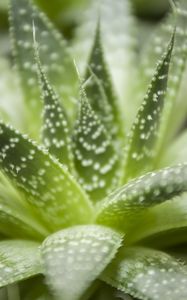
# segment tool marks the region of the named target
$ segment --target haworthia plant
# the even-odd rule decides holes
[[[146,67],[142,68],[134,48],[134,32],[129,0],[112,0],[91,1],[88,5],[88,16],[74,38],[72,50],[42,12],[29,0],[10,0],[10,22],[14,56],[23,97],[19,105],[12,106],[11,100],[21,97],[20,90],[15,82],[12,89],[13,95],[9,97],[7,74],[13,83],[16,74],[10,72],[10,68],[0,76],[5,79],[1,97],[6,97],[0,106],[0,222],[0,288],[0,298],[8,300],[37,300],[41,299],[74,300],[99,300],[130,299],[151,300],[187,300],[187,267],[181,256],[179,261],[162,248],[187,243],[187,157],[184,149],[186,145],[186,130],[174,141],[170,139],[185,119],[177,120],[175,126],[168,126],[172,121],[172,111],[181,116],[184,106],[180,106],[176,96],[179,92],[187,58],[186,43],[186,19],[185,2],[178,3],[168,20],[153,34],[154,46],[142,48],[143,61],[147,60]],[[143,96],[138,110],[137,99],[143,90]],[[75,48],[82,52],[82,58],[76,53]],[[20,107],[21,103],[23,107],[21,115]],[[76,72],[75,64],[80,71]],[[33,289],[28,291],[30,284]],[[183,89],[180,94],[185,95]]]

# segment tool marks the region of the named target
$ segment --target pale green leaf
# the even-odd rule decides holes
[[[42,250],[45,273],[49,285],[57,299],[75,300],[79,300],[84,293],[101,273],[114,257],[114,256],[122,241],[122,237],[114,231],[105,227],[94,225],[88,226],[76,226],[56,233],[48,237],[42,246]]]
[[[40,92],[39,87],[37,84],[37,74],[34,60],[33,41],[33,35],[32,30],[34,21],[37,39],[40,43],[41,47],[40,46],[41,61],[49,78],[50,82],[54,85],[58,92],[63,98],[65,107],[69,108],[67,112],[72,113],[71,109],[73,102],[73,97],[75,97],[77,88],[77,79],[75,70],[72,59],[67,48],[67,46],[60,34],[53,26],[44,14],[38,8],[34,6],[30,0],[11,0],[10,16],[11,32],[14,55],[17,66],[19,70],[23,90],[25,94],[26,104],[29,105],[29,109],[28,114],[32,116],[31,119],[35,121],[37,126],[39,120]],[[33,124],[29,124],[30,126],[34,126]]]
[[[39,79],[40,81],[44,106],[43,115],[43,122],[42,135],[45,147],[49,150],[49,152],[53,155],[62,163],[66,166],[72,171],[73,169],[73,157],[71,147],[71,141],[68,120],[67,116],[58,96],[57,95],[50,84],[47,78],[44,70],[41,64],[40,59],[39,53],[36,44],[35,47],[35,53],[38,70]]]
[[[112,144],[112,141],[108,135],[104,126],[100,120],[97,116],[89,103],[83,88],[81,90],[78,119],[76,123],[74,135],[74,146],[75,166],[77,171],[79,175],[79,181],[80,183],[90,196],[93,201],[101,200],[105,195],[111,191],[118,185],[119,181],[120,172],[119,167],[119,157]]]
[[[0,99],[1,97],[0,106],[0,116],[6,121],[10,121],[11,119],[11,123],[21,129],[24,129],[25,121],[22,97],[17,80],[15,70],[12,70],[10,64],[8,60],[2,56],[1,58],[0,56]]]
[[[156,300],[160,299],[169,300],[186,300],[187,296],[187,291],[186,287],[187,281],[187,266],[184,266],[183,263],[178,261],[171,256],[163,252],[146,248],[138,247],[133,247],[131,248],[127,248],[120,252],[116,258],[106,270],[102,276],[102,279],[118,289],[128,293],[136,298],[144,300]]]
[[[168,35],[172,33],[173,29],[173,25],[176,24],[176,32],[175,43],[173,51],[173,55],[171,61],[169,76],[168,81],[168,92],[166,96],[165,103],[166,103],[163,115],[164,115],[164,121],[162,125],[160,141],[161,145],[165,144],[168,140],[174,133],[179,127],[182,123],[187,112],[187,108],[186,101],[184,101],[184,98],[178,97],[186,65],[187,57],[187,12],[187,8],[186,1],[175,1],[175,3],[178,3],[176,8],[174,8],[174,12],[167,17],[158,27],[152,37],[148,42],[147,47],[143,53],[142,62],[142,72],[140,76],[144,83],[144,87],[146,86],[152,76],[154,71],[153,69],[154,65],[158,60],[161,54],[166,47],[167,39]],[[184,88],[187,86],[184,84]]]
[[[8,240],[0,242],[0,288],[7,285],[36,275],[42,272],[42,269],[40,261],[39,244],[34,242],[23,240]]]
[[[180,163],[186,162],[187,160],[187,151],[186,153],[187,145],[187,132],[186,130],[181,133],[176,139],[171,142],[169,146],[165,149],[165,151],[162,156],[159,163],[159,167],[162,167],[174,165]]]
[[[80,224],[91,222],[92,218],[92,209],[90,203],[85,194],[66,169],[55,160],[44,150],[33,142],[10,127],[1,122],[0,125],[0,166],[7,176],[15,182],[15,184],[25,192],[27,196],[25,199],[35,207],[42,218],[50,229],[51,230],[56,230],[65,226],[70,226],[77,223]]]
[[[33,213],[32,209],[29,205],[25,203],[23,194],[16,190],[3,174],[0,173],[0,232],[9,237],[16,238],[34,238],[35,240],[42,239],[48,235],[48,232],[36,218]]]
[[[132,226],[133,220],[137,220],[139,214],[143,211],[149,208],[171,199],[176,196],[179,195],[187,190],[187,164],[182,164],[184,165],[179,165],[172,168],[168,168],[155,172],[149,173],[136,179],[131,181],[127,184],[115,191],[105,199],[98,204],[97,222],[101,224],[107,225],[126,231],[129,225]]]
[[[85,70],[86,59],[89,55],[94,37],[96,25],[96,21],[100,16],[101,30],[101,37],[103,44],[104,51],[114,85],[119,96],[121,105],[120,107],[126,118],[126,122],[127,124],[131,123],[136,105],[135,101],[128,101],[131,99],[132,91],[134,92],[134,85],[136,84],[135,75],[134,59],[135,53],[134,49],[135,44],[134,23],[131,13],[130,1],[124,0],[91,0],[88,8],[82,16],[81,14],[81,24],[76,33],[75,46],[75,53],[77,53],[77,63],[81,70]],[[125,114],[128,106],[129,114]]]
[[[144,172],[152,169],[154,164],[154,160],[157,154],[158,150],[158,146],[159,130],[161,123],[162,118],[162,114],[164,106],[165,96],[167,88],[168,75],[170,62],[173,47],[174,39],[174,32],[170,41],[166,51],[162,57],[159,61],[154,75],[150,84],[146,95],[141,106],[140,107],[135,120],[132,126],[126,151],[125,174],[125,181],[130,179],[136,177]]]
[[[141,214],[135,222],[132,227],[126,239],[126,242],[131,244],[143,240],[142,242],[152,246],[167,247],[181,243],[187,242],[187,195],[185,192],[183,196],[177,197],[172,201],[163,203],[160,205],[150,208]]]
[[[96,31],[94,43],[90,56],[85,76],[88,81],[85,87],[86,93],[92,107],[97,114],[100,118],[102,122],[108,130],[109,133],[114,140],[115,143],[116,140],[123,139],[124,141],[124,132],[121,113],[119,109],[119,105],[118,100],[115,95],[111,80],[105,60],[101,38],[100,27],[100,23],[99,21]]]

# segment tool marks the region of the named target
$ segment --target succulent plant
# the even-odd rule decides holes
[[[187,13],[184,0],[173,6],[173,12],[160,24],[141,53],[136,52],[135,23],[130,13],[130,2],[119,0],[94,1],[89,7],[77,32],[71,48],[42,12],[28,0],[12,0],[10,6],[10,30],[16,69],[8,73],[2,69],[2,78],[12,87],[7,91],[1,86],[0,157],[0,288],[0,299],[17,300],[21,299],[104,300],[136,298],[154,300],[185,300],[187,296],[187,268],[184,255],[178,257],[176,252],[167,249],[186,242],[187,220],[187,205],[186,198],[187,186],[186,129],[181,130],[187,111],[182,85],[187,58]],[[14,81],[19,74],[21,92]],[[6,69],[6,63],[0,66]]]

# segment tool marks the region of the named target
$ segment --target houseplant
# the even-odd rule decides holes
[[[44,14],[30,2],[25,0],[12,0],[10,7],[11,36],[14,54],[23,94],[22,113],[18,115],[5,108],[0,125],[0,156],[1,178],[0,197],[1,201],[0,216],[2,239],[0,243],[0,281],[2,296],[11,299],[63,299],[67,300],[125,298],[125,293],[140,299],[186,299],[187,269],[184,256],[182,261],[162,249],[186,242],[186,207],[187,173],[186,154],[178,151],[185,147],[186,132],[174,139],[185,117],[186,105],[179,101],[178,93],[186,65],[187,49],[186,19],[185,2],[173,7],[173,12],[157,30],[154,42],[143,51],[143,63],[137,66],[134,38],[130,28],[133,22],[130,17],[124,19],[124,13],[128,14],[128,2],[103,0],[98,13],[98,7],[95,3],[85,19],[89,21],[87,25],[83,24],[77,32],[73,54],[65,42]],[[32,290],[29,290],[28,278],[36,276]],[[116,288],[107,294],[108,286],[104,282]],[[93,44],[90,52],[86,53],[89,44]],[[44,276],[48,288],[41,282]],[[7,125],[7,120],[15,126]],[[112,17],[115,13],[119,20]],[[43,101],[39,101],[41,93]]]

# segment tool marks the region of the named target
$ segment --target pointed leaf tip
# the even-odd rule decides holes
[[[106,128],[108,133],[116,144],[119,144],[120,140],[124,139],[124,132],[121,113],[119,106],[120,106],[117,97],[114,92],[114,90],[105,59],[104,50],[103,51],[102,40],[100,30],[100,22],[99,20],[96,29],[95,37],[93,46],[90,55],[86,72],[85,78],[89,79],[88,83],[85,88],[86,93],[90,103],[92,107],[96,113],[99,117]]]
[[[48,76],[50,81],[56,89],[59,94],[63,99],[65,107],[72,117],[74,105],[73,100],[76,95],[77,97],[77,79],[69,49],[68,48],[65,41],[59,32],[56,30],[47,17],[37,6],[35,6],[31,0],[10,0],[10,11],[9,9],[12,42],[13,52],[16,64],[18,68],[22,86],[24,93],[26,104],[28,106],[29,126],[36,122],[35,131],[38,131],[38,122],[40,115],[40,89],[37,83],[37,72],[34,60],[33,41],[33,21],[34,23],[35,35],[40,44],[41,61]],[[31,121],[35,118],[35,122]]]
[[[34,45],[35,51],[35,58],[37,66],[38,72],[39,81],[41,86],[42,97],[44,106],[43,111],[43,121],[42,136],[44,143],[45,147],[49,150],[49,152],[53,155],[73,173],[74,170],[73,165],[73,159],[70,134],[69,129],[69,121],[64,109],[58,97],[50,83],[45,72],[40,60],[39,48],[37,46],[36,41],[36,37],[35,39]]]
[[[168,75],[170,63],[174,42],[175,34],[175,29],[174,31],[166,51],[158,63],[155,73],[150,84],[146,95],[140,108],[138,112],[130,133],[129,140],[126,151],[125,174],[125,181],[130,179],[136,177],[142,173],[150,170],[153,168],[155,159],[158,152],[159,138],[159,132],[161,124],[165,97],[167,90]]]

